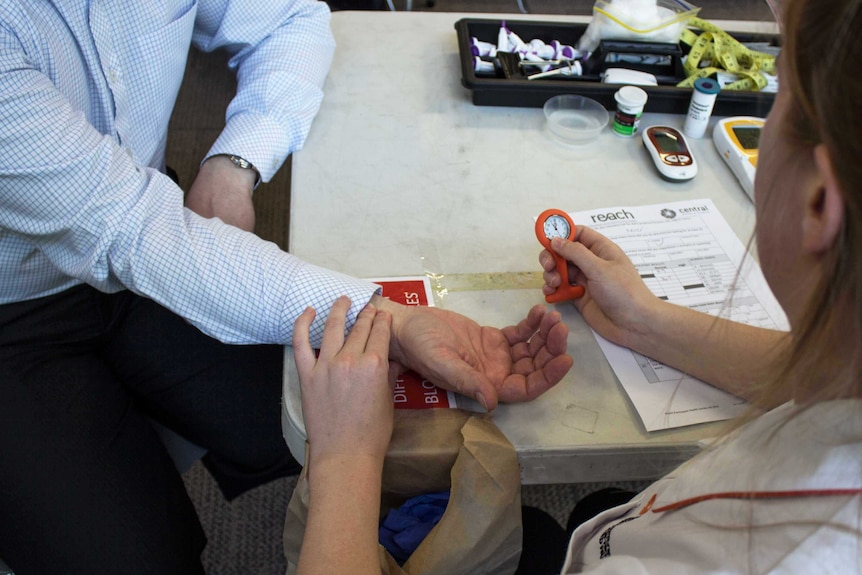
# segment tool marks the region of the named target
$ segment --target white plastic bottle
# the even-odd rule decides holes
[[[720,91],[720,86],[716,80],[705,78],[698,78],[694,83],[689,109],[684,122],[683,131],[684,135],[691,138],[699,138],[703,137],[706,131],[709,121],[717,96]]]
[[[632,137],[637,133],[641,117],[648,98],[647,93],[642,89],[635,86],[624,86],[615,93],[615,99],[617,107],[612,126],[614,133],[620,136],[627,137]]]

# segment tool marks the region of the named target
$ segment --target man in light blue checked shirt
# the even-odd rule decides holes
[[[203,533],[180,477],[149,423],[153,418],[209,450],[205,460],[228,499],[268,480],[298,471],[282,439],[280,423],[282,345],[290,343],[295,319],[309,306],[318,311],[309,335],[318,346],[328,312],[338,296],[349,296],[348,329],[367,302],[392,314],[391,358],[494,409],[498,401],[531,400],[559,381],[572,364],[565,352],[567,332],[558,315],[536,307],[520,325],[507,330],[483,328],[464,317],[440,310],[403,308],[379,297],[375,285],[307,264],[249,233],[255,219],[250,196],[258,181],[268,182],[290,152],[299,149],[322,100],[321,88],[334,51],[327,5],[313,0],[0,0],[0,555],[18,573],[202,573]],[[191,44],[204,51],[227,50],[239,87],[227,110],[225,129],[207,154],[187,197],[164,172],[166,131]]]

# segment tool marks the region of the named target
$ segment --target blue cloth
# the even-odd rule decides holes
[[[401,507],[391,510],[384,519],[379,529],[379,541],[399,564],[403,564],[410,556],[440,519],[444,513],[449,501],[450,491],[447,491],[417,496],[406,501]]]
[[[154,0],[143,1],[75,0],[38,1],[0,0],[0,303],[31,300],[87,283],[106,293],[127,289],[156,301],[214,337],[229,343],[289,343],[295,317],[310,305],[320,312],[311,330],[312,344],[319,344],[324,319],[334,298],[344,293],[354,301],[349,323],[374,292],[375,286],[312,266],[247,233],[214,219],[203,219],[183,207],[183,191],[163,173],[167,128],[191,43],[203,51],[226,49],[238,80],[237,94],[227,109],[226,127],[207,155],[236,154],[252,162],[267,182],[291,152],[301,147],[322,99],[322,87],[334,50],[326,3],[312,0]]]

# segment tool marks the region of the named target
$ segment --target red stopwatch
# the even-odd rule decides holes
[[[536,235],[539,241],[552,255],[555,261],[557,270],[561,277],[561,283],[554,293],[545,296],[546,302],[553,303],[582,297],[585,292],[584,286],[572,285],[569,280],[568,264],[564,258],[553,251],[551,247],[551,239],[558,237],[574,241],[576,234],[576,228],[572,220],[564,211],[557,209],[548,209],[541,213],[536,221],[535,228]]]

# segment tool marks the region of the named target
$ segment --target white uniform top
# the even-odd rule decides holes
[[[862,489],[862,400],[827,401],[793,416],[796,406],[790,403],[768,412],[650,486],[629,503],[609,510],[578,527],[570,542],[563,573],[639,574],[772,573],[841,574],[862,573],[862,498],[859,494],[827,495],[822,490]],[[664,511],[660,508],[700,496],[730,492],[755,492],[754,498],[740,499],[723,496]],[[787,497],[771,498],[767,493],[790,491]]]

